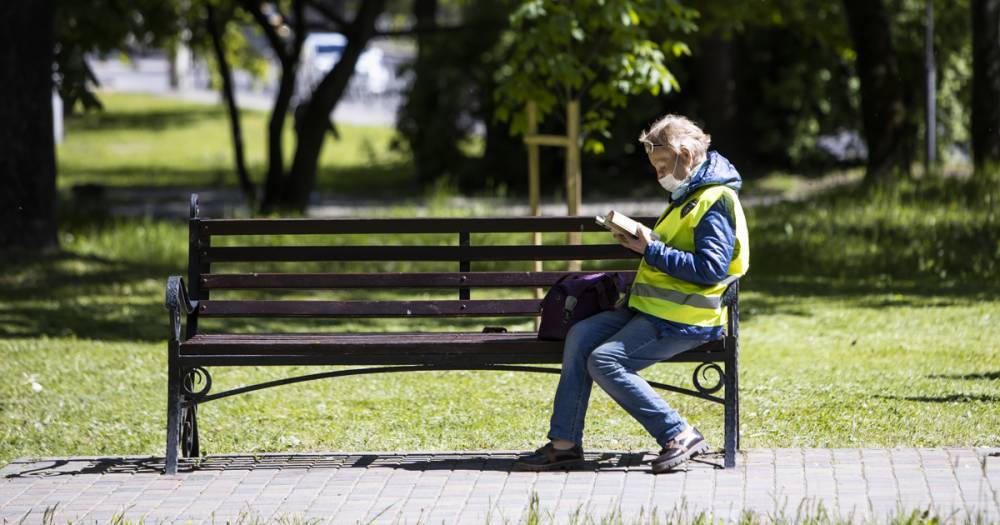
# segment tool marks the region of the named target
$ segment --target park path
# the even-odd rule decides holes
[[[385,217],[387,213],[398,213],[401,208],[409,209],[414,217],[438,216],[443,210],[454,210],[477,216],[530,216],[530,206],[523,200],[465,197],[447,197],[429,205],[427,200],[362,198],[319,198],[309,207],[308,216],[319,218],[354,217]],[[198,193],[201,216],[213,218],[250,216],[238,190],[215,190],[191,191],[177,190],[108,188],[106,199],[102,205],[113,215],[131,217],[187,218],[189,210],[190,193]],[[598,200],[582,203],[579,215],[603,215],[613,208],[631,216],[659,215],[665,207],[665,199],[633,199]],[[541,202],[541,214],[547,216],[562,216],[566,214],[566,203],[554,202]],[[752,199],[749,207],[757,204]]]
[[[82,188],[74,190],[74,199],[81,209],[100,209],[115,216],[165,218],[187,218],[189,211],[190,194],[197,193],[199,197],[201,216],[210,218],[250,216],[239,189],[192,189],[132,187],[108,188]],[[398,213],[400,208],[409,208],[415,217],[437,216],[444,210],[458,210],[474,216],[529,216],[530,209],[525,199],[488,198],[456,196],[430,202],[425,198],[397,198],[317,197],[309,208],[307,216],[319,218],[352,217],[384,217],[388,213]],[[582,202],[579,213],[583,216],[606,214],[609,210],[614,209],[631,216],[658,216],[667,205],[664,196],[655,195],[651,198],[637,199],[594,199]],[[794,196],[774,195],[745,196],[740,199],[744,207],[749,208],[785,201],[803,200],[808,194]],[[565,216],[566,204],[561,201],[542,201],[539,212],[544,216]],[[824,183],[820,188],[838,184],[839,180],[832,183]]]
[[[533,499],[542,523],[573,521],[573,516],[618,517],[627,524],[656,512],[662,522],[674,511],[672,522],[705,512],[722,521],[734,521],[744,509],[770,519],[816,515],[820,506],[830,515],[864,522],[929,509],[948,521],[1000,522],[1000,448],[899,449],[755,449],[742,452],[737,469],[722,470],[720,453],[707,454],[689,463],[687,470],[652,476],[648,463],[649,455],[642,452],[589,452],[586,466],[569,472],[529,473],[511,471],[515,452],[347,453],[319,453],[209,456],[197,464],[184,463],[176,476],[161,476],[162,457],[21,459],[0,469],[0,523],[41,523],[47,509],[54,509],[53,522],[107,523],[117,515],[133,521],[212,523],[267,521],[341,523],[518,523],[527,518]]]

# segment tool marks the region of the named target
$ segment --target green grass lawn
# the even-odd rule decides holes
[[[820,196],[809,201],[750,210],[752,264],[742,294],[742,422],[744,447],[858,447],[995,445],[1000,442],[1000,347],[994,330],[1000,318],[1000,221],[997,188],[957,181],[930,181],[875,191],[849,190]],[[3,257],[0,271],[0,464],[22,456],[162,454],[165,435],[167,315],[162,306],[166,276],[185,273],[187,226],[179,221],[89,219],[71,213],[60,234],[63,252],[39,258]],[[209,403],[200,410],[203,449],[209,453],[339,450],[531,449],[543,441],[557,376],[495,372],[424,372],[345,378],[287,386]],[[229,137],[201,114],[218,110],[164,102],[161,109],[147,99],[115,95],[106,100],[112,109],[133,105],[161,116],[162,128],[146,131],[168,143],[186,143],[184,168],[171,172],[172,156],[164,147],[127,146],[138,132],[125,125],[99,124],[102,119],[125,119],[128,112],[91,116],[70,124],[70,137],[60,151],[61,186],[119,176],[121,184],[182,186],[208,183],[227,172],[228,157],[212,157],[202,135],[212,136],[216,146]],[[653,449],[656,445],[635,422],[599,390],[592,399],[585,444],[590,449]],[[722,444],[722,407],[667,393],[666,397],[718,447]],[[213,369],[215,390],[306,372],[306,368]],[[645,373],[647,378],[690,386],[691,365],[660,365]],[[336,146],[327,150],[327,165],[345,167],[368,161]],[[410,326],[387,320],[366,327],[391,330],[449,328],[426,320]],[[386,130],[359,130],[363,134],[388,140]],[[375,154],[389,166],[400,160],[384,152]],[[385,215],[406,215],[411,209],[385,209]],[[329,322],[320,329],[358,328]],[[344,186],[362,187],[356,178],[345,177]],[[441,208],[434,213],[454,216],[462,211]],[[263,328],[242,322],[230,326],[250,330]],[[416,242],[402,237],[373,242]]]
[[[197,188],[202,187],[237,187],[228,121],[222,105],[211,106],[143,95],[108,93],[100,95],[107,110],[85,114],[66,120],[66,139],[58,148],[58,186],[63,189],[82,184],[97,184],[112,186]],[[406,157],[391,146],[395,132],[389,128],[343,125],[338,125],[342,140],[326,142],[320,161],[316,187],[342,194],[372,194],[382,187],[385,196],[397,195],[400,184],[408,184],[413,175],[406,162]],[[268,114],[260,111],[241,111],[248,168],[254,181],[262,185],[266,163]],[[289,163],[294,152],[293,118],[289,117],[284,140],[284,153]]]

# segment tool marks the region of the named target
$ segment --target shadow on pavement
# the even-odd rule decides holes
[[[283,471],[344,468],[361,469],[384,468],[420,471],[465,470],[516,472],[513,465],[520,452],[442,452],[438,453],[340,453],[324,454],[318,453],[247,455],[221,455],[181,459],[178,470],[180,475],[221,471],[259,470],[279,470]],[[158,474],[163,472],[164,464],[163,457],[143,457],[60,458],[36,460],[28,459],[14,461],[3,469],[3,479],[21,478],[85,475],[111,475]],[[648,462],[654,455],[643,452],[593,452],[585,454],[585,463],[570,470],[583,472],[632,471],[650,472]],[[686,465],[686,470],[702,470],[721,469],[724,462],[720,451],[696,457]]]

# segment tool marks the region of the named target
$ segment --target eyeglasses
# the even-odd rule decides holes
[[[644,147],[647,154],[647,155],[652,153],[653,149],[656,147],[663,147],[667,145],[665,144],[655,144],[651,142],[643,141],[642,142],[642,143]]]

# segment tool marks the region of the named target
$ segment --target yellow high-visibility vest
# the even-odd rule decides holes
[[[659,235],[659,240],[676,249],[691,252],[695,252],[694,230],[704,216],[720,198],[727,203],[727,210],[734,220],[736,241],[726,277],[723,281],[712,285],[693,283],[676,278],[648,264],[643,257],[630,293],[629,306],[638,310],[663,319],[685,324],[709,327],[724,325],[727,321],[727,311],[721,305],[722,296],[728,285],[746,273],[749,267],[749,243],[745,217],[736,192],[725,185],[711,185],[697,189],[682,202],[673,204],[659,220],[653,231]]]

